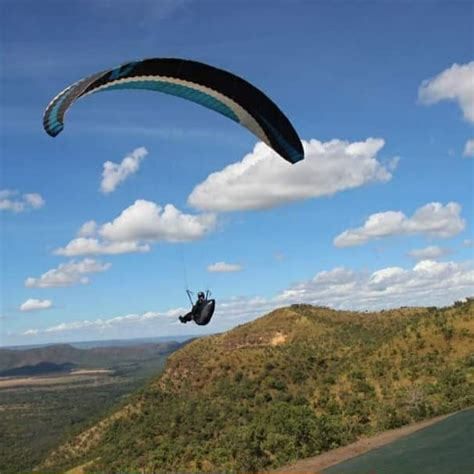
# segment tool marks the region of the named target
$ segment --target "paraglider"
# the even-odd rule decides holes
[[[186,323],[192,321],[199,325],[204,325],[208,324],[212,317],[215,309],[215,299],[209,299],[210,294],[208,290],[205,295],[201,290],[198,294],[198,298],[194,305],[191,297],[191,293],[188,289],[187,292],[188,296],[192,305],[192,310],[183,316],[179,316],[180,323]]]
[[[52,137],[56,137],[64,128],[64,118],[67,111],[77,99],[99,92],[126,89],[141,89],[165,93],[189,100],[221,114],[246,128],[288,162],[294,164],[304,159],[304,151],[301,141],[292,124],[275,103],[259,89],[245,80],[227,71],[197,61],[175,58],[152,58],[127,63],[117,67],[101,71],[73,83],[53,98],[46,108],[43,119],[44,130]],[[215,300],[209,298],[209,292],[200,292],[197,302],[193,303],[188,289],[188,296],[191,300],[192,310],[179,318],[182,323],[193,321],[199,325],[207,325],[214,314]]]
[[[274,103],[261,91],[245,80],[231,73],[200,62],[175,58],[153,58],[127,63],[121,66],[96,73],[71,85],[58,94],[48,105],[44,115],[43,124],[46,132],[51,136],[55,137],[63,130],[65,113],[77,99],[97,92],[121,89],[144,89],[174,95],[192,101],[217,112],[242,125],[270,147],[284,159],[293,164],[304,159],[304,152],[301,141],[289,120]]]

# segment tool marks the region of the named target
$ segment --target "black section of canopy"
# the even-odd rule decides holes
[[[122,65],[119,70],[127,71],[119,78],[131,78],[148,75],[153,76],[164,76],[187,81],[208,87],[235,101],[253,117],[265,132],[275,150],[289,161],[288,152],[275,135],[275,130],[294,150],[296,154],[300,154],[302,158],[304,154],[301,142],[291,123],[274,102],[258,89],[247,81],[231,73],[206,64],[190,60],[171,58],[155,58]],[[83,95],[116,79],[116,68],[104,74],[88,86]]]

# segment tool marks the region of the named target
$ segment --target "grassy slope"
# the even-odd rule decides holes
[[[124,407],[75,440],[52,453],[43,468],[58,469],[94,460],[86,469],[91,472],[109,470],[152,472],[178,470],[251,471],[276,467],[353,441],[362,434],[370,434],[459,409],[473,404],[474,362],[474,300],[448,308],[407,308],[377,313],[344,312],[302,305],[277,310],[264,317],[223,334],[196,340],[170,357],[163,375],[147,387]]]

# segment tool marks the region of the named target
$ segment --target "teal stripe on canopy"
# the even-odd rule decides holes
[[[224,103],[212,96],[196,89],[179,84],[156,80],[137,80],[135,81],[129,81],[122,83],[111,84],[110,86],[103,87],[99,90],[91,92],[93,93],[103,91],[121,89],[143,89],[157,91],[176,96],[192,101],[215,111],[233,120],[238,123],[240,123],[238,116]]]
[[[65,93],[62,97],[59,98],[52,108],[47,119],[49,127],[52,129],[56,132],[58,125],[61,126],[61,131],[63,127],[61,123],[59,122],[58,117],[59,110],[62,105],[67,98],[69,94]]]

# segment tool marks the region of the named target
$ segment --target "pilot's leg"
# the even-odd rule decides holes
[[[179,320],[183,323],[185,323],[191,321],[193,319],[193,315],[192,312],[190,312],[183,316],[179,316]]]

